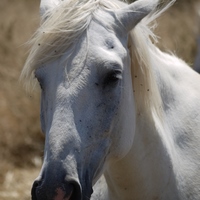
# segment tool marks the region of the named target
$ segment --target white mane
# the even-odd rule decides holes
[[[40,28],[39,28],[30,42],[32,47],[21,75],[22,78],[28,80],[29,84],[33,79],[35,70],[48,62],[56,59],[65,53],[69,49],[73,50],[76,46],[76,42],[81,35],[85,32],[94,16],[97,9],[103,9],[116,10],[126,5],[126,4],[117,0],[68,0],[63,2],[55,9],[47,12],[43,19],[45,19]],[[161,100],[153,74],[152,70],[153,60],[153,53],[150,52],[156,52],[156,48],[152,43],[150,37],[154,40],[156,39],[149,26],[150,23],[154,20],[171,5],[174,1],[172,3],[167,5],[163,9],[152,14],[144,19],[131,31],[129,45],[132,61],[132,77],[137,109],[139,114],[142,109],[157,113],[159,116],[159,110],[162,105]]]

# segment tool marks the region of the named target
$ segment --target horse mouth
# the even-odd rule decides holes
[[[77,190],[76,186],[71,184],[71,185],[67,187],[67,191],[65,188],[66,186],[61,187],[57,188],[55,192],[56,192],[56,197],[55,195],[54,200],[89,200],[93,192],[93,189],[90,187],[89,187],[85,190],[82,191],[81,194]]]
[[[64,187],[57,188],[56,191],[56,197],[55,195],[54,200],[69,200],[73,199],[71,198],[73,194],[74,190],[74,187],[72,186],[71,185],[69,189],[68,187],[68,191],[64,191],[66,190],[62,188]]]

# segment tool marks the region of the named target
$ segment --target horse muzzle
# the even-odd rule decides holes
[[[37,179],[33,184],[31,193],[32,195],[32,200],[81,200],[82,198],[82,194],[81,187],[78,181],[74,180],[70,180],[64,181],[61,183],[52,183],[47,180],[47,181]]]

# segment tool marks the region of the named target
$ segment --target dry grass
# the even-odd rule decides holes
[[[169,9],[158,21],[159,22],[159,26],[157,32],[158,35],[161,36],[160,43],[159,45],[163,50],[168,51],[170,50],[173,53],[184,60],[191,66],[193,65],[195,54],[196,56],[196,41],[198,33],[198,29],[200,26],[200,24],[198,24],[197,14],[196,10],[200,4],[200,0],[177,0],[177,1],[174,6]]]
[[[33,181],[37,176],[39,172],[39,167],[38,169],[28,168],[20,168],[22,169],[17,169],[7,170],[7,171],[4,177],[4,181],[2,185],[1,186],[0,195],[0,199],[3,200],[11,200],[9,199],[16,200],[20,199],[24,200],[28,200],[30,199],[30,195],[31,187]]]
[[[0,111],[1,115],[0,126],[0,200],[7,199],[28,199],[31,183],[36,175],[34,171],[41,163],[42,149],[43,144],[42,137],[40,133],[39,122],[39,97],[35,95],[31,97],[25,93],[18,80],[26,55],[27,49],[22,45],[28,40],[38,24],[38,11],[39,1],[16,0],[0,0],[0,28],[1,30],[0,39]]]
[[[23,89],[22,85],[18,82],[19,75],[26,57],[26,49],[23,45],[30,37],[38,25],[38,12],[39,0],[32,1],[30,0],[1,0],[0,3],[0,75],[0,111],[1,115],[0,126],[0,197],[1,200],[19,199],[24,200],[30,199],[30,190],[33,179],[37,176],[41,163],[43,144],[43,138],[40,133],[39,122],[39,98],[37,94],[30,97]],[[178,0],[174,7],[161,17],[158,21],[160,25],[157,32],[161,37],[162,49],[168,49],[178,55],[189,63],[193,63],[196,50],[196,19],[195,10],[198,0]]]

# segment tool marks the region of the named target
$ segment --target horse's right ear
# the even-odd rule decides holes
[[[40,5],[40,16],[43,17],[44,17],[45,13],[50,10],[57,6],[62,0],[41,0]]]

